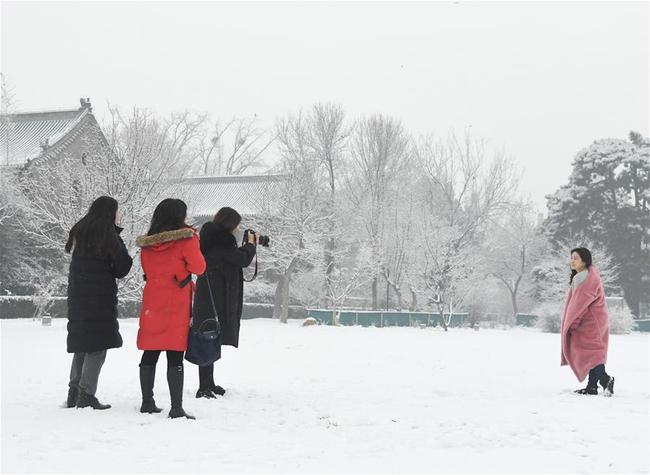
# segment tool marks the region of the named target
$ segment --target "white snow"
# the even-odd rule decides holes
[[[120,321],[125,347],[110,351],[100,379],[98,398],[114,406],[109,411],[63,409],[71,356],[65,352],[66,321],[58,318],[49,328],[30,320],[1,320],[2,367],[2,472],[131,473],[316,472],[647,473],[649,468],[649,338],[647,334],[612,335],[608,370],[618,379],[613,398],[574,395],[571,390],[581,386],[568,368],[559,368],[559,336],[530,329],[490,330],[451,329],[447,334],[438,329],[301,326],[298,320],[285,325],[269,320],[249,320],[242,322],[241,349],[225,348],[215,378],[228,391],[225,397],[215,400],[194,399],[198,378],[196,367],[186,362],[185,409],[198,417],[196,421],[167,419],[169,404],[164,354],[159,362],[155,392],[158,405],[166,410],[158,415],[139,414],[140,392],[138,378],[139,353],[135,346],[137,320]]]

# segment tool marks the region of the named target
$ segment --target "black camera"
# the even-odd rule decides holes
[[[258,244],[262,246],[267,247],[269,246],[270,239],[268,236],[264,235],[259,235],[258,242]],[[247,244],[248,240],[249,233],[255,236],[256,234],[255,230],[250,229],[246,229],[244,232],[243,239],[243,244]]]

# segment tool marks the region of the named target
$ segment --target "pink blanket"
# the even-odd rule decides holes
[[[564,310],[561,333],[561,366],[569,364],[579,381],[583,381],[591,368],[606,363],[607,358],[609,331],[609,318],[604,291],[599,272],[595,266],[590,266],[586,280],[573,292],[570,288]]]

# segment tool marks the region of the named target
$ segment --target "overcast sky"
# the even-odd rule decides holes
[[[122,106],[145,106],[161,113],[184,109],[205,110],[221,118],[257,115],[264,123],[272,125],[274,118],[320,101],[340,102],[350,117],[379,112],[396,116],[414,133],[470,129],[515,158],[525,170],[521,187],[541,209],[545,204],[544,196],[566,182],[574,153],[597,138],[624,137],[633,129],[648,135],[649,8],[647,2],[440,2],[420,3],[328,2],[192,3],[186,2],[18,3],[2,1],[1,68],[11,82],[20,109],[77,108],[79,97],[90,97],[99,118],[106,112],[106,101]]]

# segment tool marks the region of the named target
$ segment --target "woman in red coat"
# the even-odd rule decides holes
[[[168,416],[174,418],[181,417],[195,419],[182,409],[183,371],[183,354],[186,349],[190,324],[193,285],[191,274],[203,274],[206,264],[200,249],[197,231],[185,224],[187,208],[183,201],[176,199],[165,199],[155,209],[148,235],[138,237],[136,242],[141,248],[141,261],[146,281],[141,309],[137,345],[139,349],[144,350],[140,365],[140,380],[143,400],[141,409],[143,413],[162,412],[154,403],[153,392],[156,364],[162,350],[166,350],[168,363],[167,376],[172,406]]]

